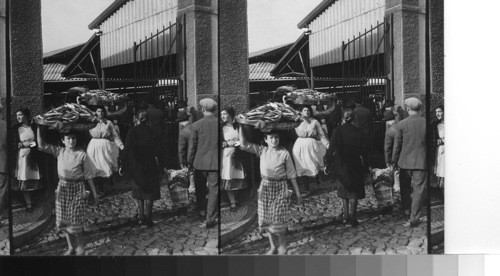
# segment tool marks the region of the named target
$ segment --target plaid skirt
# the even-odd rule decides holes
[[[290,194],[288,190],[287,180],[278,180],[276,181],[263,178],[258,192],[258,222],[259,226],[262,230],[266,230],[272,233],[281,233],[285,231],[288,219],[290,200]]]
[[[55,206],[56,214],[56,225],[59,230],[74,234],[83,232],[83,225],[85,218],[86,193],[84,181],[71,181],[60,179],[58,185],[56,192],[56,202]]]

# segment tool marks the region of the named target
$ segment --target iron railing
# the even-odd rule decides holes
[[[394,100],[394,88],[391,81],[394,73],[392,69],[388,67],[393,65],[393,17],[391,16],[381,23],[377,22],[376,25],[355,36],[342,44],[342,87],[337,95],[346,102],[356,98],[360,98],[366,106],[374,111],[383,100]]]

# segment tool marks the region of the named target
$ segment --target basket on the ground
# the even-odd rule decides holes
[[[390,167],[385,169],[373,169],[372,171],[373,179],[372,184],[373,182],[373,187],[376,199],[380,205],[387,205],[393,203],[393,195],[394,173]]]
[[[169,176],[168,187],[172,201],[176,206],[183,205],[188,205],[189,203],[188,186],[189,188],[189,175],[187,169],[181,170],[169,170]]]

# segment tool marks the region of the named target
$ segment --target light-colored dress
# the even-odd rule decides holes
[[[223,182],[222,190],[237,190],[242,189],[247,187],[245,179],[246,177],[241,161],[236,159],[234,154],[236,149],[234,146],[230,147],[223,147],[222,154],[222,161],[221,178]],[[225,125],[222,127],[223,137],[223,141],[226,142],[232,141],[234,142],[238,141],[238,130],[230,125]]]
[[[112,141],[119,147],[123,149],[123,144],[118,134],[115,129],[113,123],[109,120],[98,122],[97,126],[89,131],[92,138],[87,148],[87,154],[89,158],[94,164],[96,168],[95,177],[99,177],[110,178],[118,169],[118,155]]]
[[[250,143],[246,148],[241,149],[260,156],[260,171],[262,179],[258,192],[258,221],[259,227],[272,233],[284,233],[288,220],[291,192],[288,188],[288,180],[296,178],[297,174],[291,156],[287,150],[283,148],[272,149],[267,147]]]
[[[40,182],[41,176],[40,171],[38,165],[34,162],[30,162],[30,154],[32,150],[31,148],[19,148],[18,153],[15,176],[18,181],[19,186],[17,190],[22,191],[30,191],[39,189],[41,186]],[[35,142],[35,135],[31,127],[32,126],[20,126],[18,129],[19,138],[20,142]]]
[[[445,175],[445,161],[444,144],[438,146],[436,152],[436,159],[434,171],[437,177],[444,177]],[[437,126],[439,139],[443,140],[444,142],[444,123],[439,123]],[[441,182],[440,185],[441,187]]]
[[[329,146],[329,142],[322,127],[318,121],[314,119],[309,119],[309,121],[305,120],[295,129],[298,137],[294,144],[292,152],[298,177],[307,176],[312,177],[317,176],[324,167],[324,160],[323,160],[326,150]]]
[[[64,230],[70,233],[81,233],[83,230],[83,224],[85,220],[85,209],[87,194],[85,187],[84,180],[89,180],[95,177],[95,167],[84,151],[80,149],[68,149],[64,147],[60,147],[53,145],[47,145],[39,148],[42,151],[57,157],[57,171],[60,179],[56,191],[56,225],[60,230]]]

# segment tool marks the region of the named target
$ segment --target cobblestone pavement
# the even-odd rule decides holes
[[[3,255],[9,255],[10,253],[9,233],[8,220],[7,218],[0,220],[0,256]]]
[[[87,219],[84,226],[86,245],[86,254],[91,255],[166,255],[170,254],[181,255],[191,255],[196,254],[213,255],[218,253],[218,228],[206,229],[202,228],[202,221],[194,207],[194,195],[190,195],[190,206],[187,215],[176,215],[174,206],[171,200],[166,186],[161,186],[161,200],[155,201],[153,209],[153,219],[155,226],[150,229],[137,226],[137,208],[135,200],[131,198],[131,192],[120,193],[103,198],[98,206],[88,205],[86,215]],[[61,255],[66,249],[66,241],[64,235],[56,230],[52,224],[48,229],[28,244],[15,250],[15,255]]]
[[[421,218],[422,223],[416,228],[409,228],[408,217],[400,210],[399,193],[394,194],[396,200],[393,213],[388,215],[380,215],[380,209],[370,184],[366,186],[366,198],[360,201],[358,205],[358,219],[361,223],[356,227],[341,224],[340,216],[342,212],[341,201],[337,196],[332,181],[327,179],[311,196],[304,198],[304,207],[292,203],[287,236],[289,254],[427,254],[427,221],[425,213]],[[259,234],[256,221],[244,234],[229,243],[221,249],[221,254],[264,254],[269,248],[267,234]]]

